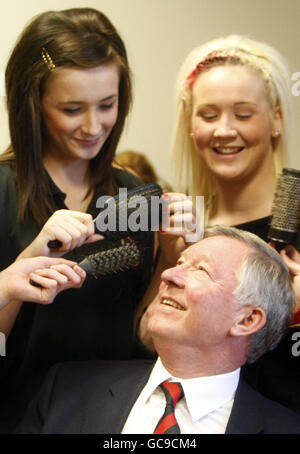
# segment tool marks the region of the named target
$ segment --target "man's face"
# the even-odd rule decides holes
[[[236,299],[233,293],[239,283],[238,274],[244,258],[249,252],[248,246],[238,240],[223,236],[216,236],[204,239],[185,250],[178,262],[176,267],[167,270],[162,273],[162,280],[156,300],[149,310],[150,317],[148,326],[150,331],[155,337],[164,338],[181,345],[188,345],[195,349],[207,348],[219,346],[230,336],[229,332],[231,327],[241,319],[244,309]]]

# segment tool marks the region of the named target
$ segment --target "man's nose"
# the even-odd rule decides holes
[[[162,274],[161,277],[162,281],[164,282],[168,285],[173,285],[180,288],[184,288],[185,284],[184,276],[185,274],[183,269],[181,266],[177,266],[165,270]]]

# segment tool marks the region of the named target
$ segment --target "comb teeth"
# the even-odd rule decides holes
[[[141,261],[141,253],[134,242],[131,239],[127,238],[121,241],[122,245],[118,247],[92,254],[84,258],[78,265],[85,270],[89,274],[96,278],[107,274],[121,272],[138,266]]]

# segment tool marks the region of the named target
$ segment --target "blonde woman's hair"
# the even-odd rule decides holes
[[[289,151],[291,147],[290,140],[292,136],[291,127],[292,120],[291,103],[290,76],[287,64],[279,52],[269,45],[239,35],[232,35],[214,40],[196,48],[190,52],[179,70],[176,86],[176,114],[172,142],[172,159],[175,169],[176,190],[183,191],[191,195],[203,195],[205,199],[206,222],[209,218],[214,208],[214,198],[216,190],[216,185],[214,177],[202,162],[195,148],[194,142],[190,134],[192,107],[192,91],[189,77],[195,70],[194,77],[198,75],[197,68],[202,67],[201,71],[215,66],[226,65],[237,65],[244,66],[254,69],[260,74],[264,81],[271,108],[279,107],[282,115],[283,127],[279,138],[273,139],[273,156],[276,175],[278,175],[286,164]]]

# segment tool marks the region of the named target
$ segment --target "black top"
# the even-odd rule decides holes
[[[300,414],[300,326],[292,324],[289,328],[287,333],[283,339],[273,351],[267,353],[260,358],[253,364],[246,364],[242,369],[243,376],[250,385],[267,397],[282,404]],[[257,235],[266,241],[269,227],[270,217],[266,217],[261,219],[236,226],[238,228],[249,231]],[[297,243],[293,245],[300,251],[300,235],[298,231]]]
[[[153,233],[146,233],[142,263],[138,268],[124,271],[96,279],[88,276],[81,289],[70,289],[60,293],[52,304],[46,306],[33,303],[24,303],[6,345],[6,357],[1,357],[0,431],[8,431],[15,417],[20,418],[24,407],[39,387],[50,366],[57,362],[72,360],[105,359],[129,359],[134,356],[135,342],[132,324],[134,310],[150,281],[153,251]],[[0,238],[1,257],[0,262],[0,270],[9,265],[16,257],[39,233],[40,228],[29,213],[24,221],[17,220],[17,201],[15,172],[7,165],[0,165],[0,209],[1,213]],[[141,181],[125,171],[115,169],[114,174],[117,186],[130,189],[142,185]],[[51,190],[50,196],[56,209],[66,209],[64,202],[65,196],[49,177]],[[96,200],[104,193],[98,187],[87,211],[95,218],[99,211],[96,207]]]
[[[271,220],[271,216],[267,216],[267,217],[262,218],[245,223],[237,225],[235,227],[242,230],[247,231],[248,231],[255,234],[267,242],[269,241],[268,238],[269,227]],[[300,232],[298,229],[298,233],[297,238],[293,245],[297,250],[300,250]]]

